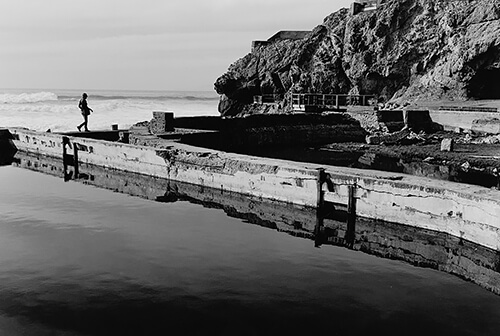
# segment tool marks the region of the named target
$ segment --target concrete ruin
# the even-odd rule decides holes
[[[369,0],[363,1],[359,0],[361,1],[356,1],[352,3],[350,7],[350,11],[351,15],[356,15],[362,12],[375,11],[379,5],[380,6],[383,2],[385,0]]]
[[[280,31],[275,34],[268,39],[264,41],[259,40],[253,41],[252,40],[252,44],[251,51],[253,52],[259,48],[282,40],[299,40],[305,38],[312,31],[287,31],[283,30],[285,31]]]

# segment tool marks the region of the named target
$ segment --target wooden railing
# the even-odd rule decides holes
[[[294,93],[289,95],[287,99],[290,99],[291,104],[293,111],[318,111],[330,109],[340,109],[341,107],[357,105],[360,106],[367,106],[371,105],[372,101],[375,97],[374,95],[359,95],[337,94],[298,93]],[[254,103],[261,104],[270,104],[278,102],[284,99],[283,95],[277,94],[263,94],[261,95],[254,96]]]
[[[254,101],[254,103],[262,104],[267,103],[275,103],[280,101],[283,99],[283,95],[277,94],[263,94],[261,95],[257,95],[253,97]]]
[[[299,111],[306,111],[309,109],[324,109],[333,108],[338,109],[342,106],[350,106],[354,105],[365,106],[369,106],[371,102],[375,97],[374,95],[358,95],[336,94],[320,94],[312,93],[298,94],[296,93],[291,95],[291,102],[294,110]]]

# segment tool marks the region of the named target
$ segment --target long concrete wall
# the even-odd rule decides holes
[[[500,118],[500,113],[496,112],[485,112],[467,111],[429,110],[430,115],[433,121],[439,124],[443,125],[445,130],[453,130],[457,128],[463,128],[461,129],[471,130],[473,126],[473,121],[483,119]]]
[[[493,249],[500,249],[500,191],[474,186],[407,175],[268,159],[212,150],[171,142],[161,149],[88,139],[68,137],[71,147],[77,147],[80,162],[126,171],[155,176],[217,189],[230,191],[265,199],[281,201],[316,208],[321,202],[321,194],[325,201],[345,207],[349,203],[348,191],[349,185],[355,188],[356,215],[363,218],[403,224],[447,233]],[[57,157],[62,157],[62,135],[43,133],[13,128],[14,142],[19,150]],[[320,191],[320,169],[325,169],[327,178]]]
[[[495,249],[500,249],[500,191],[481,187],[408,175],[335,167],[328,167],[326,171],[330,180],[328,186],[325,182],[323,186],[325,201],[344,205],[348,203],[349,194],[348,190],[349,186],[354,186],[355,190],[356,214],[361,217],[403,224],[447,233]]]
[[[317,207],[318,197],[318,186],[319,166],[312,164],[307,164],[235,154],[201,148],[170,141],[161,149],[156,149],[152,147],[138,146],[120,143],[73,137],[67,137],[69,144],[66,149],[69,154],[73,153],[75,146],[78,150],[78,160],[84,163],[175,180],[254,196],[269,199],[313,207]],[[14,143],[19,150],[61,158],[63,154],[62,135],[51,133],[43,133],[22,129],[11,129],[14,139]]]

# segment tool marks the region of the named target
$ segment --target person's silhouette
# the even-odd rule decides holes
[[[81,131],[81,129],[84,125],[84,130],[85,132],[89,132],[88,127],[88,116],[93,111],[92,109],[88,107],[87,100],[86,100],[88,96],[86,93],[83,93],[78,105],[81,111],[81,113],[84,119],[84,122],[78,126],[77,127],[78,131],[82,132]]]

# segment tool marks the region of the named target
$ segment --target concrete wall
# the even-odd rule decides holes
[[[175,180],[225,190],[251,195],[258,197],[309,206],[316,207],[318,198],[318,165],[306,164],[241,155],[212,150],[166,141],[162,149],[156,149],[152,147],[138,146],[114,142],[68,137],[71,147],[67,152],[72,154],[72,148],[77,146],[79,160],[84,163]],[[11,129],[14,139],[14,143],[19,150],[56,157],[62,157],[63,149],[61,135],[50,133],[43,133],[22,129]]]
[[[329,175],[332,183],[329,190],[324,184],[325,201],[345,205],[348,201],[348,186],[354,185],[356,189],[355,195],[357,216],[390,222],[399,223],[421,228],[444,232],[495,249],[500,249],[500,191],[481,187],[431,179],[423,177],[339,167],[327,167],[326,171]]]
[[[348,202],[348,186],[355,185],[356,213],[358,217],[402,224],[447,233],[493,249],[500,249],[500,191],[481,187],[406,175],[278,160],[234,154],[171,142],[162,149],[87,139],[69,137],[71,146],[79,148],[78,154],[81,162],[126,171],[170,179],[197,185],[249,195],[259,198],[286,202],[309,207],[317,207],[320,202],[319,181],[321,168],[325,169],[330,181],[323,186],[324,201],[345,207]],[[12,129],[15,144],[19,150],[57,157],[62,157],[62,135],[36,132],[22,129]]]
[[[251,52],[255,52],[257,50],[261,47],[269,45],[269,43],[268,41],[264,41],[254,40],[256,41],[252,41],[251,48]]]
[[[500,134],[500,118],[500,113],[497,118],[489,119],[479,119],[473,120],[472,125],[472,130],[478,133],[489,134]]]
[[[485,119],[500,118],[500,113],[496,112],[484,112],[462,111],[431,110],[430,111],[430,115],[433,121],[444,126],[445,130],[452,130],[458,128],[466,129],[467,130],[471,130],[473,126],[473,121],[476,120]]]
[[[312,31],[279,31],[274,35],[267,40],[267,42],[271,43],[276,41],[289,39],[290,40],[297,40],[305,38]]]

